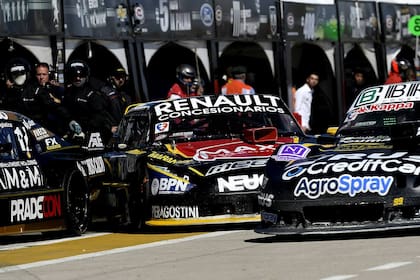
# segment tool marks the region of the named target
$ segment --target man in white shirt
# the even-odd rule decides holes
[[[301,116],[301,126],[304,132],[307,133],[311,130],[309,123],[311,114],[311,107],[313,95],[314,88],[319,82],[319,75],[315,73],[311,73],[307,78],[305,84],[299,88],[297,90],[295,94],[295,107],[294,112]]]

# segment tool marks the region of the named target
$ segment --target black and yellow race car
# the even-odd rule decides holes
[[[0,110],[0,212],[0,235],[6,235],[33,232],[60,231],[69,231],[76,234],[83,234],[88,227],[90,219],[90,205],[89,198],[91,185],[96,184],[95,180],[105,173],[105,164],[101,156],[93,155],[81,146],[72,144],[43,127],[26,116],[13,112]]]
[[[96,204],[93,200],[93,207],[100,215],[108,210],[108,217],[118,223],[139,227],[143,225],[154,226],[173,226],[256,222],[260,220],[257,195],[263,183],[263,175],[266,162],[277,147],[286,143],[298,143],[309,139],[303,132],[281,99],[272,95],[240,95],[224,96],[210,95],[180,99],[155,101],[136,105],[129,108],[120,124],[115,142],[116,149],[103,155],[109,172],[102,187],[98,189]]]
[[[261,223],[255,231],[261,233],[278,235],[287,234],[300,234],[352,233],[420,228],[420,82],[396,84],[375,86],[362,91],[348,111],[345,118],[336,135],[336,143],[333,147],[313,146],[293,144],[281,146],[271,157],[267,164],[266,175],[259,197],[259,203],[262,208]]]

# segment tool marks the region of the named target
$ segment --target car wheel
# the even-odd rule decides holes
[[[89,196],[88,185],[85,179],[81,173],[77,170],[72,170],[66,174],[64,181],[65,197],[65,215],[68,229],[71,233],[79,235],[83,234],[87,229],[90,220],[89,215]]]
[[[146,166],[141,164],[137,164],[136,171],[137,169],[136,175],[131,185],[129,192],[129,205],[130,227],[134,230],[141,230],[145,228],[145,222],[147,210],[148,198],[150,190],[149,183],[149,175]]]

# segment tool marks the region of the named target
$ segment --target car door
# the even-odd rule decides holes
[[[147,154],[146,151],[149,145],[150,137],[150,118],[148,110],[143,110],[127,115],[123,118],[118,130],[117,150],[107,153],[106,157],[111,167],[111,177],[121,182],[126,182],[131,174],[135,172],[135,166],[139,157],[143,157]]]
[[[34,155],[32,148],[31,136],[27,128],[19,122],[1,122],[0,139],[0,208],[3,213],[8,213],[8,215],[1,215],[1,226],[10,225],[42,220],[46,214],[45,208],[47,196],[44,196],[45,190],[45,181],[44,173]],[[58,197],[56,202],[58,203]]]

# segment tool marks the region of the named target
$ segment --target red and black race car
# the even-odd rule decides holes
[[[101,156],[89,156],[89,152],[77,145],[73,145],[54,134],[27,117],[17,113],[6,111],[0,111],[0,208],[1,212],[0,221],[0,235],[21,234],[19,233],[69,230],[73,233],[80,234],[85,232],[89,223],[89,199],[90,185],[94,183],[96,177],[105,174],[105,165]]]
[[[104,155],[105,160],[110,172],[102,187],[98,190],[97,203],[92,205],[100,214],[108,210],[108,216],[137,227],[145,224],[151,226],[169,226],[255,222],[259,220],[259,209],[257,201],[257,195],[263,182],[264,168],[267,160],[279,145],[286,143],[298,143],[307,139],[281,99],[272,95],[245,95],[217,96],[213,95],[170,100],[157,101],[131,106],[120,124],[116,143],[117,149]]]
[[[266,180],[259,196],[259,202],[262,207],[261,225],[255,230],[260,233],[279,235],[286,234],[328,234],[403,230],[420,227],[420,82],[412,82],[371,87],[361,92],[347,113],[344,121],[337,131],[337,144],[331,148],[314,145],[284,145],[276,151],[267,163]]]

